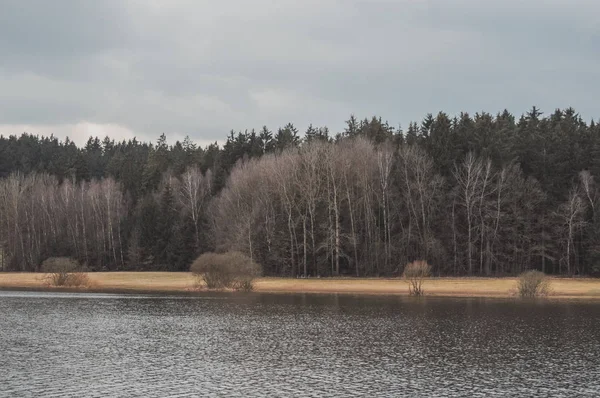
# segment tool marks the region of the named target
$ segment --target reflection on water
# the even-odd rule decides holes
[[[196,396],[266,397],[301,396],[386,396],[481,396],[600,397],[600,304],[576,302],[527,302],[474,299],[415,299],[395,297],[360,297],[329,295],[237,295],[217,294],[200,297],[174,297],[0,292],[0,396],[71,396],[177,397]]]

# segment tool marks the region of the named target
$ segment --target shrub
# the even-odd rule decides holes
[[[253,288],[253,280],[260,275],[260,266],[251,259],[242,253],[238,252],[229,252],[221,254],[213,253],[207,253],[203,254],[194,261],[190,267],[190,271],[195,274],[199,282],[204,284],[209,289],[221,289],[230,288],[236,290],[251,291]]]
[[[535,270],[530,270],[520,274],[517,287],[519,296],[525,298],[530,298],[544,296],[548,295],[550,291],[550,282],[547,276],[542,272]]]
[[[232,286],[234,290],[239,291],[249,292],[253,290],[254,287],[253,282],[253,278],[243,278],[239,280],[235,282],[234,282],[233,286]]]
[[[415,261],[406,265],[404,269],[403,276],[409,285],[409,295],[420,296],[424,294],[423,283],[424,279],[430,275],[431,267],[426,261],[420,260],[419,261]]]
[[[47,273],[47,279],[50,285],[54,286],[75,287],[87,286],[89,283],[89,279],[87,274],[80,272],[81,267],[76,260],[66,257],[52,257],[45,260],[42,264],[41,268],[43,272]]]
[[[207,288],[212,289],[217,289],[229,286],[231,283],[230,267],[223,263],[221,255],[214,253],[204,253],[193,262],[189,270],[194,274],[195,274],[199,281],[203,281]]]
[[[85,287],[89,286],[89,278],[87,274],[82,272],[77,272],[73,273],[69,273],[65,286],[72,287]]]

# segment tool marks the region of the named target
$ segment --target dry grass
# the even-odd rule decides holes
[[[284,278],[259,278],[255,281],[254,290],[258,292],[305,293],[390,294],[409,295],[408,285],[399,279],[339,278],[306,279]],[[133,292],[180,293],[196,291],[194,276],[190,273],[148,272],[107,272],[109,273],[88,273],[90,286],[83,290],[107,292]],[[510,297],[516,295],[517,278],[430,278],[426,280],[428,296],[479,297]],[[584,278],[580,279],[560,278],[550,278],[552,285],[552,298],[577,298],[600,299],[600,279]],[[21,273],[0,273],[0,288],[44,290],[48,289],[44,279],[45,274]]]
[[[151,272],[105,272],[101,273],[88,273],[89,284],[87,290],[92,291],[115,292],[175,292],[192,290],[194,279],[191,274],[187,273]],[[26,273],[0,273],[0,288],[16,289],[20,288],[38,290],[46,290],[48,286],[46,279],[46,274]],[[61,289],[64,290],[80,290],[78,289]]]

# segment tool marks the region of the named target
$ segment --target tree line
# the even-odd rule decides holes
[[[328,128],[311,126],[301,135],[292,123],[271,132],[268,128],[230,133],[224,145],[197,146],[188,138],[169,146],[163,134],[156,143],[92,138],[80,149],[72,141],[32,135],[0,137],[0,265],[2,270],[38,271],[45,258],[68,255],[94,270],[187,270],[196,256],[209,251],[241,251],[258,263],[266,275],[294,276],[341,275],[370,276],[398,275],[410,261],[427,260],[435,275],[510,275],[530,268],[561,275],[592,275],[600,272],[600,222],[598,218],[599,192],[593,177],[600,175],[600,128],[593,120],[587,124],[573,109],[559,110],[545,116],[535,107],[517,119],[508,112],[426,116],[421,123],[411,123],[406,130],[391,126],[377,117],[360,120],[351,115],[343,131],[332,135]]]

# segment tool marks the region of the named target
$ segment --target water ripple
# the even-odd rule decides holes
[[[478,299],[448,300],[310,295],[215,295],[197,298],[141,296],[52,294],[0,292],[0,397],[183,397],[212,396],[245,397],[401,397],[405,396],[444,397],[596,397],[600,395],[600,305],[589,303],[527,303]]]

